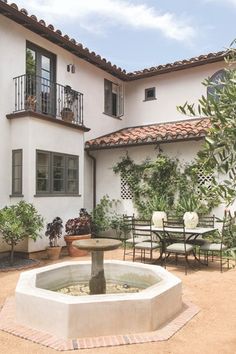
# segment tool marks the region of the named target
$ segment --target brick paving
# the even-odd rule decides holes
[[[59,338],[54,335],[20,325],[16,322],[15,315],[15,301],[14,297],[8,297],[2,307],[0,305],[0,330],[7,332],[23,339],[31,341],[54,349],[60,351],[95,348],[143,343],[152,342],[165,341],[169,339],[199,312],[199,308],[192,303],[184,299],[183,307],[183,311],[165,325],[156,331],[135,334],[115,335],[85,338],[65,339]]]

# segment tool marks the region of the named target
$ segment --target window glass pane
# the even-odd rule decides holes
[[[77,167],[77,158],[74,158],[68,157],[68,169],[76,169]]]
[[[15,179],[20,179],[21,177],[22,170],[22,166],[20,164],[19,166],[15,166],[14,169],[14,175]]]
[[[63,180],[54,179],[53,184],[53,191],[56,192],[63,192],[64,188],[64,184]]]
[[[65,157],[62,155],[53,155],[53,191],[56,192],[63,192],[64,190],[64,184],[65,166]]]
[[[67,160],[67,167],[68,165],[67,174],[67,192],[70,193],[77,193],[78,189],[78,158],[76,157],[68,157]]]
[[[69,169],[68,172],[68,180],[72,180],[71,179],[75,180],[77,177],[77,170],[75,170]]]
[[[75,181],[68,181],[68,187],[67,189],[68,193],[76,193],[77,191],[77,185]]]
[[[22,153],[21,151],[20,151],[14,151],[14,164],[15,166],[19,166],[20,165],[21,167]]]
[[[12,153],[12,194],[22,194],[22,150],[13,150]]]
[[[113,93],[112,94],[112,115],[117,116],[117,106],[118,102],[117,98],[117,94]]]
[[[48,86],[48,80],[50,80],[50,72],[46,71],[42,69],[41,72],[41,77],[43,78],[42,80],[43,84],[47,84]]]
[[[21,194],[21,180],[19,179],[15,179],[13,182],[13,189],[15,194]]]
[[[31,49],[27,48],[26,51],[26,74],[35,75],[36,75],[36,52]]]
[[[109,80],[104,80],[104,109],[105,113],[110,114],[111,116],[112,112],[112,82],[108,81]]]
[[[50,71],[50,59],[47,57],[43,55],[42,54],[42,58],[41,59],[42,61],[41,66],[42,64],[42,69],[49,71]]]
[[[213,85],[208,87],[207,90],[207,96],[215,99],[216,100],[218,100],[218,91],[223,89],[224,85],[222,82],[224,82],[226,75],[226,71],[224,70],[220,70],[211,76],[210,81]]]
[[[42,192],[49,192],[49,181],[48,179],[44,179],[38,178],[37,181],[37,191]]]
[[[37,155],[37,160],[36,175],[37,183],[36,188],[38,192],[49,192],[49,181],[50,157],[49,153],[44,153],[38,152]]]

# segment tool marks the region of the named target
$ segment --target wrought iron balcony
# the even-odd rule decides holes
[[[65,121],[79,125],[83,125],[83,94],[74,90],[69,86],[63,86],[59,84],[42,77],[28,74],[26,74],[14,78],[15,92],[15,106],[14,113],[25,111],[32,111],[53,117],[56,119],[61,119]]]

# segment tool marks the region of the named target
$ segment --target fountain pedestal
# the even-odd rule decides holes
[[[122,243],[121,241],[112,239],[102,238],[98,238],[94,239],[89,239],[77,241],[75,242],[75,246],[83,250],[92,251],[92,256],[91,277],[89,283],[90,295],[102,294],[106,294],[106,282],[104,272],[104,251],[113,250],[119,247]]]
[[[101,294],[105,294],[106,292],[106,282],[104,272],[104,265],[103,263],[104,255],[103,251],[92,251],[92,261],[91,274],[91,278],[89,282],[90,294],[90,295]]]

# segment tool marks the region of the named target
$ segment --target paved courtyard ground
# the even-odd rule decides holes
[[[183,282],[183,294],[186,299],[192,302],[200,308],[200,312],[168,341],[102,348],[67,351],[62,353],[70,353],[91,354],[95,353],[102,354],[180,354],[232,354],[236,353],[236,268],[230,269],[220,273],[218,263],[210,263],[209,267],[203,267],[189,271],[186,277],[184,273],[184,268],[179,265],[170,265],[166,268],[177,276],[181,278]],[[55,350],[34,343],[0,331],[0,354],[47,354],[60,353]],[[12,271],[10,272],[0,272],[0,305],[3,304],[6,298],[13,295],[20,271]],[[122,259],[122,249],[108,252],[105,253],[105,259]],[[59,262],[72,259],[79,260],[79,258],[72,258],[65,256]],[[46,260],[42,260],[42,265],[53,264]],[[82,261],[91,257],[80,257]]]

